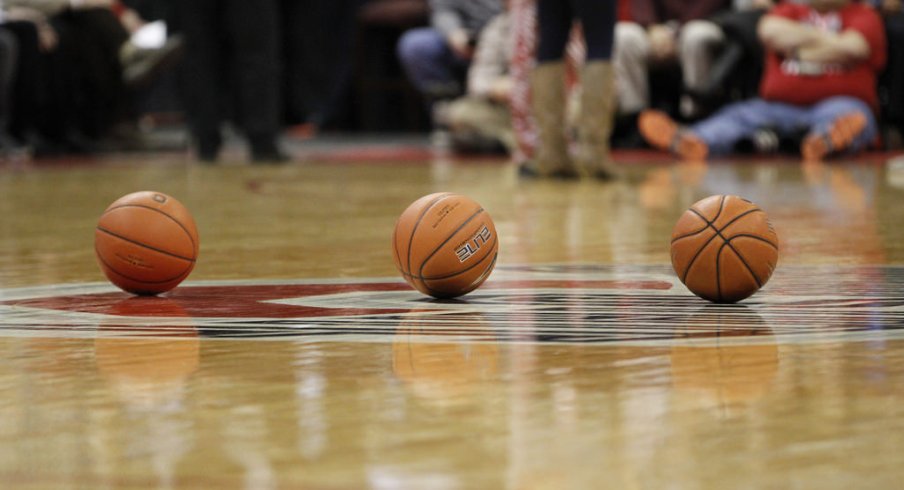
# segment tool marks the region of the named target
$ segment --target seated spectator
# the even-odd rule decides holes
[[[450,99],[463,93],[461,80],[466,72],[473,54],[477,36],[488,22],[502,10],[501,0],[429,0],[431,11],[431,27],[413,29],[402,35],[397,48],[399,59],[408,77],[423,96],[430,107],[437,100]]]
[[[682,68],[684,88],[690,90],[698,89],[706,80],[713,57],[713,45],[721,42],[722,34],[717,26],[704,20],[729,7],[729,0],[636,0],[631,3],[630,13],[626,16],[633,20],[617,22],[615,30],[615,48],[613,57],[618,81],[618,99],[621,114],[637,113],[650,106],[650,98],[648,76],[648,66],[679,62]],[[686,97],[681,100],[682,113],[686,116],[693,116],[696,110],[692,99]]]
[[[16,65],[14,133],[33,146],[37,154],[81,152],[97,149],[98,142],[109,135],[110,130],[124,118],[127,82],[146,80],[153,68],[167,59],[159,53],[172,53],[175,46],[168,44],[165,49],[140,49],[132,45],[129,33],[112,9],[113,0],[85,0],[75,5],[68,0],[7,0],[3,3],[4,29],[16,37],[19,55]],[[125,71],[133,66],[138,69],[130,71],[135,76],[127,76]]]
[[[691,21],[699,26],[701,31],[710,32],[706,44],[697,49],[709,67],[708,73],[694,83],[692,88],[686,88],[682,100],[683,116],[694,119],[707,115],[729,100],[733,101],[754,96],[757,92],[757,86],[762,74],[763,51],[756,30],[759,21],[765,13],[775,5],[775,0],[733,0],[731,10],[719,13],[707,19]]]
[[[478,151],[497,148],[501,146],[509,152],[513,152],[515,144],[508,104],[512,90],[512,80],[509,69],[512,52],[512,38],[510,34],[510,16],[507,11],[495,17],[481,32],[472,63],[468,73],[467,95],[453,101],[448,108],[448,122],[452,135],[454,147],[459,150]]]
[[[754,137],[759,130],[770,129],[782,137],[799,132],[805,133],[800,149],[805,160],[816,161],[832,154],[863,149],[877,137],[877,124],[873,113],[878,107],[876,79],[885,62],[886,46],[881,20],[871,7],[848,0],[811,0],[809,5],[783,4],[776,7],[760,21],[758,31],[767,53],[759,98],[731,104],[710,117],[688,128],[681,128],[665,114],[657,111],[646,111],[639,119],[639,130],[653,147],[671,151],[688,160],[698,160],[709,156],[730,153],[742,139]]]

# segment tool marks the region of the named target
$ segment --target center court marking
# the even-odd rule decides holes
[[[667,266],[574,265],[502,266],[482,288],[458,301],[436,301],[421,295],[396,278],[277,281],[213,281],[189,283],[157,298],[134,297],[107,285],[91,284],[0,290],[0,336],[111,337],[171,337],[194,331],[206,338],[327,340],[331,341],[388,342],[400,331],[423,342],[473,342],[650,345],[673,345],[677,343],[742,343],[831,341],[904,338],[904,267],[782,267],[762,292],[737,305],[714,305],[687,293]]]

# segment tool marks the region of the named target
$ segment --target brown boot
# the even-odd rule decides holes
[[[592,61],[585,64],[581,73],[581,108],[578,123],[578,132],[580,153],[579,160],[582,175],[604,179],[611,179],[621,176],[622,172],[615,165],[611,158],[609,141],[613,126],[615,105],[614,94],[614,77],[612,65],[607,61]]]
[[[538,64],[530,74],[532,106],[533,114],[538,126],[539,142],[534,161],[521,167],[521,174],[526,176],[572,178],[579,176],[568,154],[568,148],[564,133],[565,119],[564,64],[559,61]]]

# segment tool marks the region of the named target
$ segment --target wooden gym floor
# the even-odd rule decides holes
[[[520,182],[511,164],[498,160],[400,159],[400,163],[317,157],[281,167],[191,164],[181,155],[164,154],[0,168],[0,484],[4,488],[490,489],[691,488],[895,488],[904,478],[904,165],[884,158],[806,166],[794,161],[641,164],[623,155],[629,178],[615,183]],[[670,270],[668,245],[672,224],[691,203],[718,192],[751,198],[769,213],[781,240],[781,263],[762,292],[736,306],[713,306],[687,293]],[[392,266],[390,238],[396,216],[415,198],[436,191],[462,192],[481,202],[495,220],[500,237],[499,267],[484,287],[460,301],[432,302],[405,286]],[[105,283],[93,256],[93,226],[105,206],[121,195],[146,188],[170,193],[192,209],[201,235],[200,261],[186,284],[159,298],[132,298]]]

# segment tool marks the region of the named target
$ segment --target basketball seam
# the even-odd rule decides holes
[[[696,260],[709,243],[717,236],[727,242],[727,239],[720,232],[725,229],[743,217],[757,211],[763,212],[758,208],[751,209],[737,216],[727,223],[720,229],[718,229],[701,214],[697,210],[690,208],[689,210],[705,221],[715,230],[715,234],[706,241],[698,250],[689,263],[681,279],[682,283],[686,283],[686,278],[692,266]],[[721,208],[715,219],[721,214]],[[725,196],[722,196],[724,201]]]
[[[407,265],[406,269],[411,273],[411,251],[414,235],[424,217],[430,209],[443,199],[453,194],[449,193],[443,193],[435,198],[421,213],[416,220],[412,229],[407,248]]]
[[[751,238],[765,243],[778,250],[778,245],[760,236],[756,235],[749,234],[742,233],[728,237],[728,240],[732,240],[736,238],[743,238],[741,237]]]
[[[462,270],[449,275],[437,277],[413,276],[418,278],[423,281],[428,280],[434,281],[448,279],[454,277],[463,273],[471,270],[476,267],[487,258],[491,254],[487,254],[476,262],[465,269]],[[491,249],[496,246],[498,242],[494,235],[494,239],[489,248]]]
[[[170,252],[145,244],[132,239],[127,238],[97,225],[96,229],[111,236],[133,244],[157,252],[179,259],[188,261],[194,263],[196,260]]]
[[[491,254],[486,254],[473,264],[467,268],[446,276],[434,277],[429,277],[421,276],[414,274],[404,272],[406,271],[398,270],[402,275],[407,276],[413,279],[419,279],[422,281],[441,281],[445,279],[450,279],[458,275],[463,274],[476,267],[487,258]],[[490,250],[498,243],[494,240],[490,246]]]
[[[419,268],[418,273],[419,277],[423,277],[423,270],[427,262],[447,243],[460,231],[475,218],[485,212],[482,207],[476,211],[447,236],[445,240],[435,247],[435,248],[422,262]]]
[[[707,227],[711,227],[717,232],[707,240],[697,251],[690,261],[681,278],[682,283],[686,283],[686,279],[692,266],[702,251],[716,236],[720,236],[718,231],[708,219],[695,209],[692,207],[688,209],[702,219],[707,225]],[[722,194],[720,201],[720,206],[718,211],[713,220],[714,223],[722,213],[726,196]]]
[[[689,238],[697,235],[710,228],[709,224],[707,223],[704,227],[699,230],[677,237],[673,239],[672,238],[671,244],[673,244],[680,240],[687,238]]]
[[[724,209],[725,202],[728,196],[725,195],[720,195],[720,205],[719,209],[717,213],[714,217],[711,222],[704,217],[699,212],[698,215],[708,223],[713,225],[719,218]]]
[[[493,258],[490,265],[471,283],[470,288],[461,293],[463,294],[467,294],[471,292],[485,282],[488,276],[494,268],[496,263],[498,259],[498,248],[497,251],[493,254]]]
[[[197,247],[191,233],[189,231],[181,222],[169,214],[159,209],[145,205],[135,204],[125,204],[107,209],[103,214],[106,214],[113,210],[128,207],[135,207],[147,209],[162,214],[177,224],[181,228],[184,230],[191,243],[194,251]]]
[[[101,261],[109,270],[126,279],[144,284],[161,284],[173,281],[187,275],[193,270],[193,266],[189,266],[185,271],[171,278],[157,281],[148,281],[135,278],[125,274],[116,269],[102,257],[95,247],[96,255],[99,261]]]
[[[730,241],[726,241],[726,244],[731,251],[735,254],[745,267],[754,279],[757,284],[758,288],[761,288],[763,285],[758,277],[744,258],[739,251],[734,248],[731,244]]]
[[[427,290],[436,293],[440,293],[440,297],[450,297],[449,295],[443,294],[427,285],[426,281],[422,279],[422,282]],[[492,269],[496,262],[498,257],[498,249],[497,252],[492,255],[493,259],[489,267],[487,267],[487,271],[492,270]],[[474,281],[479,285],[467,290],[460,293],[451,297],[460,296],[469,293],[478,287],[481,282]],[[480,260],[482,261],[484,260],[491,255],[489,254]],[[461,273],[455,274],[457,275],[462,273],[466,271],[462,271]],[[479,277],[483,277],[482,273]],[[488,273],[485,270],[484,274]]]
[[[401,258],[399,253],[398,238],[398,231],[399,225],[398,220],[396,224],[393,231],[392,242],[393,250],[396,260],[397,265],[398,263],[398,267],[401,271]]]
[[[720,272],[721,274],[720,259],[727,243],[723,238],[723,243],[718,252],[716,258],[715,262],[716,268],[716,279],[717,293],[717,297],[718,303],[722,301],[721,285]]]

